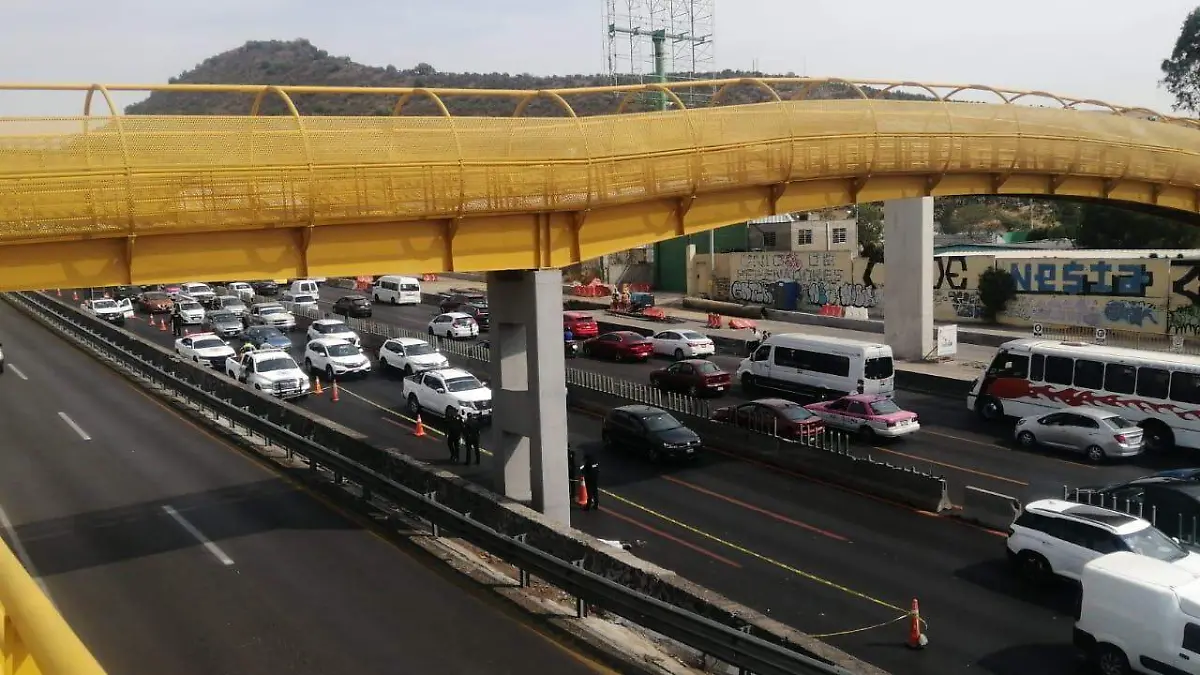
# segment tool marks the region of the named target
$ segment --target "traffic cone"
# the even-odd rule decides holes
[[[188,327],[184,327],[184,334],[185,336],[190,335],[190,330]]]
[[[586,481],[580,479],[578,482],[578,486],[576,498],[576,503],[580,506],[586,506],[588,502],[588,495]]]
[[[77,291],[73,291],[73,301],[77,301],[79,300],[79,296]]]
[[[58,298],[59,297],[62,297],[62,294],[61,289],[56,289]]]
[[[147,318],[148,319],[148,323],[153,327],[155,325],[155,321],[154,314],[150,313]]]
[[[910,633],[906,645],[911,649],[923,649],[928,643],[928,637],[923,633],[920,618],[918,601],[915,597],[912,602],[912,608],[910,614]]]
[[[160,331],[165,332],[168,330],[166,324],[165,319],[161,319],[160,322],[159,326]]]
[[[316,395],[323,395],[324,391],[319,377],[314,377],[315,383],[313,394]]]
[[[414,432],[414,437],[423,437],[427,435],[424,429],[422,420],[419,412],[416,418],[416,422]]]
[[[336,380],[333,380],[332,385],[332,391],[331,402],[339,402],[339,390],[338,385]]]

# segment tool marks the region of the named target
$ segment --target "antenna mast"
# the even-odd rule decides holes
[[[714,0],[606,0],[605,27],[609,76],[615,84],[680,81],[703,79],[714,72]],[[706,104],[713,94],[710,89],[697,87],[677,92],[688,107]],[[671,106],[668,97],[659,92],[653,96],[651,110],[666,110]]]

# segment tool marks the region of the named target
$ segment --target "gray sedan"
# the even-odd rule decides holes
[[[1108,458],[1129,457],[1141,454],[1143,447],[1143,430],[1134,423],[1116,414],[1097,408],[1080,406],[1054,412],[1022,418],[1017,424],[1014,431],[1016,440],[1023,446],[1031,448],[1040,445],[1083,453],[1090,461],[1099,462]]]

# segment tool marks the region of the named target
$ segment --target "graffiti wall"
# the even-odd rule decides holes
[[[725,284],[717,283],[716,294],[719,299],[768,305],[777,304],[780,282],[795,282],[798,287],[797,305],[799,309],[811,309],[826,305],[873,309],[881,303],[883,265],[875,265],[848,252],[750,252],[725,254],[726,264],[717,263],[718,278]]]
[[[1001,323],[1027,327],[1033,324],[1097,327],[1129,331],[1162,333],[1166,331],[1170,289],[1171,263],[1165,259],[1093,259],[1065,258],[997,259],[996,265],[1012,274],[1018,294],[1000,318]]]
[[[985,255],[959,255],[955,256],[937,256],[934,260],[934,280],[933,295],[934,317],[936,321],[957,322],[983,320],[983,311],[978,292],[978,278],[981,272],[994,264],[994,257]]]
[[[1166,315],[1166,333],[1191,337],[1200,336],[1200,259],[1188,259],[1186,260],[1171,260],[1170,265],[1171,288]]]

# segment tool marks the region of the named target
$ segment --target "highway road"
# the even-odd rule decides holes
[[[939,675],[971,669],[1001,675],[1062,675],[1076,667],[1071,640],[1070,603],[1067,594],[1028,589],[1014,579],[1005,565],[1001,535],[950,519],[934,517],[730,457],[710,453],[695,464],[657,469],[634,457],[608,453],[598,445],[598,419],[573,412],[569,420],[571,443],[600,457],[604,489],[601,512],[575,512],[572,524],[600,538],[647,541],[637,554],[837,646],[899,675]],[[376,444],[396,449],[488,485],[488,456],[480,467],[450,466],[436,417],[425,420],[431,434],[423,439],[412,436],[412,421],[404,415],[399,378],[375,373],[363,380],[343,382],[338,403],[327,394],[300,402],[301,406],[368,435]],[[900,619],[916,597],[929,624],[930,648],[919,654],[903,648],[908,626]],[[165,346],[173,339],[142,321],[131,321],[128,328]],[[304,334],[294,334],[297,355]]]
[[[1064,485],[1090,485],[1130,479],[1157,470],[1185,465],[1186,457],[1175,455],[1164,457],[1148,456],[1102,466],[1089,465],[1082,457],[1049,449],[1028,450],[1019,447],[1012,439],[1012,424],[988,424],[966,409],[965,401],[900,390],[896,396],[898,404],[919,414],[922,430],[909,438],[867,446],[855,440],[856,448],[881,460],[901,465],[915,465],[946,477],[955,503],[961,503],[963,488],[968,485],[1015,496],[1024,500],[1061,495]],[[636,382],[648,383],[650,372],[670,364],[667,358],[654,358],[646,363],[618,363],[587,358],[568,360],[568,367],[597,372]],[[373,319],[423,333],[437,308],[428,305],[401,306],[375,305]],[[728,395],[712,400],[712,406],[732,405],[746,400],[737,384]],[[736,369],[741,359],[725,356],[710,359],[732,374]],[[325,287],[321,297],[328,302],[348,293],[343,289]]]
[[[110,673],[197,675],[217,673],[571,673],[606,672],[603,668],[551,641],[437,561],[384,540],[150,398],[134,385],[10,307],[0,302],[0,331],[9,368],[0,379],[0,425],[6,440],[0,447],[0,521],[6,541],[41,581],[66,618]]]

